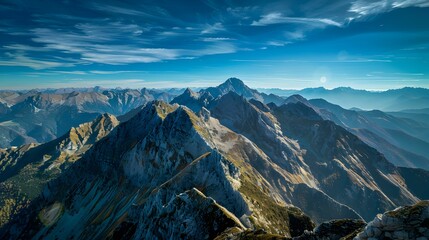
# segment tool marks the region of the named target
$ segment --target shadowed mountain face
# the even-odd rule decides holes
[[[166,101],[170,101],[172,97],[167,92],[163,92],[145,89],[139,90],[118,90],[82,89],[79,91],[70,91],[59,92],[46,91],[42,92],[32,91],[24,93],[18,92],[0,92],[0,147],[18,146],[23,144],[34,143],[43,143],[59,137],[68,131],[71,127],[75,127],[82,123],[90,121],[99,115],[107,112],[114,115],[121,115],[152,100],[159,99]]]
[[[362,219],[369,221],[377,214],[404,205],[410,205],[429,195],[429,190],[416,184],[428,176],[429,172],[421,169],[399,168],[390,163],[380,152],[334,121],[326,120],[329,115],[333,120],[336,115],[332,112],[315,107],[312,103],[299,96],[284,100],[281,105],[263,103],[264,96],[246,86],[236,79],[230,79],[217,87],[197,92],[188,89],[169,104],[163,101],[152,101],[122,116],[120,125],[114,116],[105,114],[91,122],[72,129],[61,138],[45,144],[25,146],[1,151],[0,162],[3,168],[0,183],[11,190],[3,195],[5,209],[12,209],[4,214],[0,235],[2,239],[30,238],[43,239],[61,238],[94,239],[158,239],[175,238],[194,239],[233,236],[271,236],[296,237],[314,228],[314,224],[334,219],[355,219],[325,223],[313,233],[331,237],[333,225],[345,226],[334,234],[346,235],[363,228]],[[37,190],[29,193],[21,182],[38,181]],[[16,197],[12,190],[19,189],[30,197]]]
[[[427,150],[429,147],[429,124],[402,117],[395,117],[380,111],[361,111],[347,110],[337,105],[332,104],[322,99],[316,99],[306,102],[311,106],[317,110],[324,119],[328,119],[345,128],[356,135],[366,143],[375,148],[386,156],[386,158],[397,166],[414,167],[429,169],[429,158]]]

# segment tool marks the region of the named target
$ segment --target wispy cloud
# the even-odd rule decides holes
[[[174,48],[142,47],[139,45],[152,45],[154,44],[140,39],[140,35],[148,30],[135,24],[126,24],[119,22],[108,22],[103,25],[91,23],[86,23],[76,24],[74,29],[68,29],[67,31],[47,28],[36,28],[31,30],[29,34],[33,35],[32,39],[38,46],[34,46],[19,44],[15,44],[4,46],[4,49],[17,51],[16,53],[8,55],[9,59],[0,63],[4,66],[27,66],[36,69],[50,68],[62,66],[72,66],[72,64],[53,61],[44,61],[33,59],[23,53],[27,52],[52,52],[75,55],[79,56],[79,60],[89,63],[98,63],[116,65],[135,63],[150,63],[168,60],[187,59],[209,55],[232,53],[239,50],[232,42],[226,42],[227,38],[204,38],[205,43],[196,46],[192,46],[192,49],[184,48]],[[224,27],[220,24],[215,24],[206,29],[206,33],[220,31]]]
[[[236,39],[225,37],[207,37],[205,38],[204,38],[199,39],[205,42],[212,42],[225,41],[229,41],[236,40]]]
[[[373,14],[377,14],[377,13],[385,11],[390,7],[387,1],[377,1],[373,2],[361,1],[357,1],[353,2],[349,10],[349,12],[355,13],[361,16],[363,16]]]
[[[287,41],[269,41],[268,40],[267,45],[272,46],[284,46],[288,44],[291,44],[291,42]]]
[[[89,73],[96,74],[107,75],[111,74],[115,74],[132,73],[145,73],[145,71],[107,71],[95,70],[91,70],[93,71],[89,71]]]
[[[206,25],[206,27],[200,32],[203,34],[213,34],[219,32],[224,31],[226,30],[222,23],[218,22],[212,25]]]
[[[285,31],[284,34],[285,37],[290,40],[301,40],[305,38],[305,35],[303,29],[297,29],[299,30],[291,31]]]
[[[384,59],[364,58],[350,58],[348,59],[316,59],[312,60],[298,59],[232,59],[232,61],[239,62],[265,62],[263,63],[271,62],[284,63],[288,62],[309,63],[358,63],[379,62],[384,62],[388,63],[393,61],[388,59]]]
[[[429,7],[429,0],[383,0],[379,1],[363,0],[357,0],[352,2],[349,12],[357,14],[356,16],[350,17],[349,21],[350,20],[357,19],[365,16],[377,14],[390,11],[396,8],[417,7]]]
[[[87,73],[83,71],[50,71],[53,73],[65,74],[80,75],[86,75]]]
[[[27,67],[38,70],[43,69],[58,67],[70,67],[75,66],[75,63],[65,62],[60,62],[52,61],[44,59],[33,58],[29,57],[22,53],[14,53],[6,52],[6,57],[0,58],[0,66],[20,66]]]
[[[228,43],[216,43],[200,49],[174,49],[152,48],[133,48],[126,46],[95,46],[92,51],[88,51],[78,52],[82,55],[82,59],[93,62],[116,65],[131,63],[147,63],[158,62],[166,60],[172,60],[183,59],[208,55],[224,54],[236,52],[237,48],[233,45]]]
[[[414,6],[415,7],[429,7],[429,1],[427,0],[403,0],[399,1],[397,0],[398,1],[394,1],[392,5],[396,8],[399,7],[401,8]]]
[[[177,81],[177,79],[169,80],[170,77],[166,77],[167,79],[163,80],[152,81],[144,79],[139,78],[133,79],[117,79],[113,80],[99,79],[95,79],[87,80],[89,79],[78,78],[70,79],[66,82],[63,81],[59,82],[50,83],[49,87],[59,88],[62,87],[72,87],[77,85],[77,84],[81,87],[85,87],[102,86],[108,88],[114,88],[118,87],[123,88],[130,88],[134,89],[139,88],[173,88],[196,87],[206,87],[216,85],[220,83],[219,79],[213,80],[205,80],[200,77],[199,79],[192,81],[182,82],[184,81]]]
[[[123,34],[127,34],[127,37],[132,36],[140,36],[144,32],[149,31],[149,29],[140,26],[136,24],[125,24],[121,22],[110,22],[102,24],[84,23],[75,24],[75,28],[81,31],[87,36],[97,37],[106,40],[113,38],[123,38]]]
[[[68,81],[54,82],[50,83],[49,87],[59,88],[62,87],[74,87],[77,85],[80,87],[88,87],[101,86],[109,88],[121,87],[122,88],[134,88],[144,87],[151,84],[149,84],[143,79],[118,79],[114,80],[98,79],[92,79],[90,80],[82,78],[75,78],[71,79],[66,80]]]
[[[12,44],[10,45],[6,45],[2,47],[7,51],[13,50],[18,51],[25,52],[29,51],[42,52],[46,52],[50,50],[42,47],[31,46],[22,44]]]
[[[264,15],[258,20],[251,23],[252,26],[264,26],[276,24],[284,24],[289,23],[294,24],[311,25],[309,26],[319,27],[332,26],[341,27],[341,24],[337,22],[327,18],[316,18],[294,17],[289,17],[285,16],[284,17],[282,13],[275,12]]]
[[[139,3],[136,2],[132,4],[124,5],[124,2],[122,2],[122,6],[116,5],[112,5],[101,3],[90,3],[91,8],[100,12],[105,13],[109,13],[114,16],[118,15],[127,15],[133,17],[144,19],[150,19],[165,22],[173,23],[177,25],[186,25],[186,22],[169,14],[169,12],[162,8],[158,6],[150,4],[140,5],[140,1]]]
[[[119,14],[139,16],[142,16],[146,14],[144,12],[133,9],[120,7],[111,5],[95,3],[91,6],[95,9],[100,11],[114,13]]]

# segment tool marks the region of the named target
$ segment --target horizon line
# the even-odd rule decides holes
[[[98,85],[81,87],[69,86],[60,87],[54,88],[56,87],[38,88],[0,88],[0,92],[11,91],[25,91],[23,92],[38,91],[56,90],[65,89],[88,89],[99,88],[103,90],[139,90],[143,89],[160,90],[186,89],[187,88],[194,90],[206,89],[207,88],[220,86],[219,85],[213,86],[191,87],[187,86],[179,87],[136,87],[136,88],[116,86],[114,87],[105,87]],[[383,92],[396,90],[400,90],[408,88],[415,89],[422,89],[429,90],[429,88],[422,87],[408,86],[400,87],[396,88],[378,89],[367,89],[355,88],[348,86],[341,86],[330,88],[325,87],[321,86],[317,87],[295,88],[282,88],[270,87],[266,88],[260,87],[253,88],[243,82],[246,86],[254,90],[269,90],[292,91],[300,91],[308,89],[322,89],[330,91],[337,89],[350,89],[359,91],[376,92]]]

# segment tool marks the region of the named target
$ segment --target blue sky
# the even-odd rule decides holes
[[[322,86],[328,88],[347,86],[355,88],[377,90],[409,86],[429,88],[429,0],[383,0],[379,1],[361,0],[289,0],[275,1],[241,0],[165,1],[161,0],[117,1],[1,0],[0,5],[0,89],[15,89],[100,86],[137,88],[146,87],[201,87],[217,85],[229,77],[238,77],[252,87],[272,87],[294,89]]]

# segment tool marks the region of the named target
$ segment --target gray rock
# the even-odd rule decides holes
[[[393,233],[393,237],[397,239],[407,239],[408,237],[408,233],[404,231],[396,231]]]
[[[356,239],[386,238],[395,239],[427,239],[429,236],[429,230],[427,227],[429,222],[429,218],[427,217],[429,209],[429,201],[422,201],[412,206],[406,206],[398,208],[394,210],[375,217],[373,221],[369,222],[363,231],[357,235]]]

